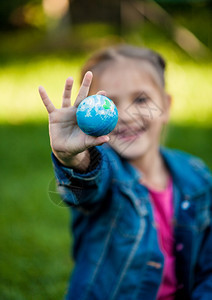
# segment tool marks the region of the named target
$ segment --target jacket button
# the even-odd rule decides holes
[[[186,200],[182,202],[181,207],[183,210],[187,210],[188,209],[190,205],[189,201]]]
[[[177,251],[181,251],[184,247],[185,246],[181,243],[180,243],[176,245],[176,249]]]
[[[178,283],[177,289],[182,289],[184,286],[184,284],[180,283],[179,285]]]

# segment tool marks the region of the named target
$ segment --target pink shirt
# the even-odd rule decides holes
[[[173,211],[173,189],[172,178],[170,177],[168,185],[164,190],[160,191],[154,190],[148,187],[149,192],[151,201],[153,208],[153,212],[156,225],[158,233],[158,238],[160,247],[165,259],[164,264],[163,275],[162,280],[157,296],[157,300],[174,300],[174,295],[177,289],[177,283],[175,273],[175,258],[173,253],[174,243],[174,236],[172,223]]]

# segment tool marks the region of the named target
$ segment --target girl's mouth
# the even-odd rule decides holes
[[[117,138],[123,141],[131,141],[137,139],[139,137],[146,131],[145,128],[142,128],[138,130],[125,131],[117,132]]]

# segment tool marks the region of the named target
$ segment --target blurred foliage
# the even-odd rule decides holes
[[[74,1],[70,0],[70,13],[72,17],[73,23],[74,24],[78,24],[98,22],[102,22],[112,24],[116,26],[120,26],[121,22],[121,9],[120,9],[122,1],[120,0],[94,0],[90,1],[84,0],[80,0]]]
[[[162,0],[160,3],[162,6],[172,17],[175,22],[183,26],[191,31],[202,42],[212,50],[212,17],[211,19],[212,11],[212,1],[198,0],[189,1],[187,2],[183,0],[183,4],[178,0],[174,3],[169,1],[164,3]]]
[[[6,29],[11,29],[17,27],[21,27],[34,26],[43,24],[44,15],[42,11],[42,5],[41,7],[42,0],[15,0],[11,1],[1,1],[0,8],[0,26],[1,30]]]
[[[4,4],[8,9],[7,17],[16,6],[29,7],[38,9],[34,16],[34,25],[24,25],[24,30],[0,31],[0,91],[2,96],[0,100],[0,131],[1,179],[0,183],[1,195],[1,222],[0,226],[1,238],[0,250],[2,258],[0,264],[0,299],[61,299],[66,290],[70,272],[73,266],[73,261],[69,258],[71,243],[69,235],[69,210],[56,205],[49,195],[49,186],[54,179],[50,155],[47,114],[38,94],[38,86],[43,85],[54,103],[58,108],[61,104],[61,98],[65,79],[71,75],[75,80],[73,95],[74,101],[79,85],[78,81],[81,66],[94,50],[117,43],[131,43],[135,45],[149,47],[161,53],[167,59],[167,91],[173,95],[173,104],[170,124],[167,128],[167,138],[163,143],[169,147],[182,149],[200,157],[212,168],[211,146],[212,126],[212,109],[211,92],[212,62],[210,56],[198,60],[191,57],[176,44],[165,31],[143,18],[133,25],[124,25],[119,28],[108,23],[92,22],[81,24],[73,24],[68,29],[62,22],[53,30],[47,26],[45,17],[42,13],[41,1],[16,1],[1,4],[0,17]],[[201,4],[177,6],[162,4],[172,17],[175,23],[184,26],[192,31],[208,48],[212,51],[212,30],[210,4]]]
[[[29,120],[41,120],[47,118],[45,110],[38,96],[37,87],[41,84],[45,86],[53,101],[59,106],[64,83],[65,79],[70,75],[75,78],[75,84],[74,89],[73,100],[76,94],[80,69],[83,63],[90,54],[95,50],[116,43],[130,43],[135,45],[149,47],[161,53],[167,61],[167,90],[173,97],[173,105],[171,117],[171,121],[177,123],[182,123],[193,124],[193,126],[211,126],[212,114],[211,88],[212,62],[210,57],[203,59],[195,60],[179,47],[164,31],[149,22],[146,21],[127,28],[123,27],[122,37],[117,36],[116,27],[101,23],[78,24],[73,27],[72,31],[65,33],[65,39],[62,31],[52,37],[37,31],[28,31],[12,33],[5,35],[2,32],[1,39],[5,41],[1,44],[0,53],[0,88],[4,96],[1,100],[0,122],[7,123],[18,123]],[[184,16],[176,14],[176,20],[179,16],[182,20],[192,19],[187,11]],[[205,13],[206,25],[210,16]],[[199,34],[204,31],[199,30]]]
[[[177,6],[177,5],[182,7],[182,6],[184,7],[186,5],[203,4],[205,5],[206,3],[210,3],[210,0],[154,0],[160,4],[164,5],[164,3],[167,7],[167,4],[171,5],[175,7]]]

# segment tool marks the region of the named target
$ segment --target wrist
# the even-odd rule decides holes
[[[61,164],[66,167],[76,169],[81,171],[85,171],[88,167],[90,163],[90,157],[89,152],[90,151],[86,150],[73,156],[67,156],[62,157],[57,155],[59,154],[53,152],[56,157]]]

